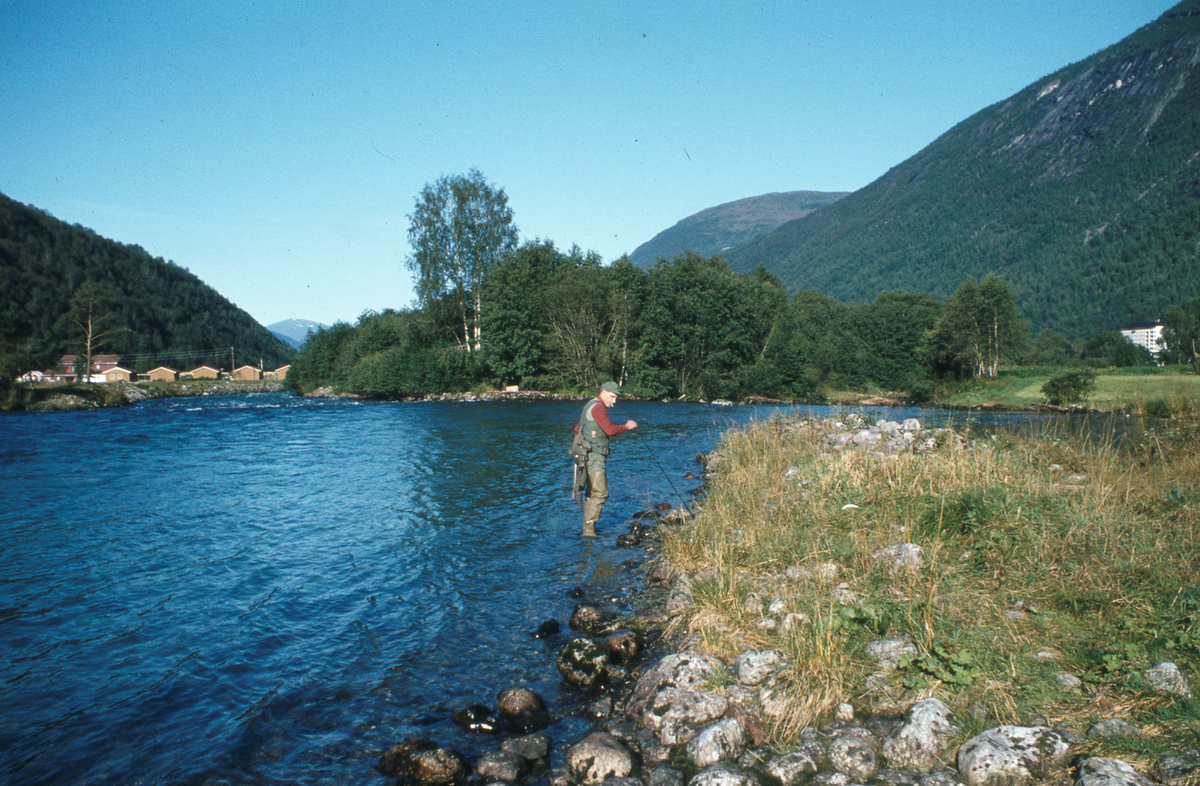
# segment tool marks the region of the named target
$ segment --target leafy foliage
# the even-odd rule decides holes
[[[1047,397],[1050,404],[1057,405],[1071,404],[1081,402],[1087,399],[1095,391],[1095,371],[1091,369],[1081,368],[1061,371],[1055,374],[1042,386],[1041,390]]]

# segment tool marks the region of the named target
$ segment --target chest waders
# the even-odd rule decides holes
[[[595,406],[605,406],[597,397],[586,403],[582,411],[579,424],[579,433],[582,444],[586,449],[584,456],[586,472],[586,493],[584,507],[583,537],[597,537],[596,525],[608,496],[608,490],[606,472],[606,462],[609,452],[609,438],[598,425],[591,413]]]

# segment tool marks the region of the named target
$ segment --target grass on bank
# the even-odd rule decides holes
[[[1099,371],[1095,377],[1096,389],[1084,404],[1093,409],[1111,411],[1122,410],[1131,414],[1164,417],[1196,417],[1200,412],[1200,375],[1153,369],[1138,370],[1112,369]],[[953,396],[946,403],[952,406],[973,407],[996,406],[1026,409],[1047,402],[1041,386],[1059,369],[1024,370],[1017,372],[1002,372],[997,380],[977,384]]]
[[[665,551],[673,566],[694,576],[694,604],[682,623],[713,654],[730,658],[747,649],[781,649],[790,659],[781,693],[766,706],[773,741],[782,745],[846,700],[861,710],[906,706],[918,697],[937,696],[954,708],[965,737],[1000,723],[1030,724],[1039,719],[1085,731],[1097,721],[1119,716],[1142,730],[1143,738],[1088,740],[1086,749],[1134,759],[1197,747],[1200,719],[1196,702],[1158,696],[1146,688],[1143,672],[1162,661],[1173,661],[1191,675],[1200,665],[1200,433],[1193,426],[1119,449],[1101,441],[1073,442],[1054,434],[1020,439],[1004,434],[971,446],[945,436],[932,452],[879,460],[857,452],[829,451],[816,431],[779,418],[725,435],[720,470],[692,525],[667,538]],[[871,677],[878,667],[867,651],[868,642],[907,635],[919,650],[888,678]],[[908,541],[924,548],[924,567],[894,573],[872,554]],[[750,592],[783,603],[773,616],[804,615],[791,629],[761,627],[762,614],[745,609]],[[1082,688],[1063,688],[1057,676],[1065,672],[1082,678]]]

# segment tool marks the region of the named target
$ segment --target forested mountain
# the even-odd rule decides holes
[[[125,329],[115,340],[97,349],[134,358],[135,371],[158,365],[172,365],[179,370],[204,364],[228,366],[231,347],[238,364],[263,362],[270,369],[288,362],[293,351],[247,314],[184,268],[150,255],[142,248],[111,241],[80,225],[71,225],[0,194],[0,336],[5,354],[38,355],[41,360],[79,351],[70,337],[70,328],[63,319],[78,288],[87,281],[107,286],[120,313],[113,322]],[[223,355],[204,354],[218,349]]]
[[[683,219],[640,246],[629,256],[632,261],[642,267],[650,267],[658,258],[669,259],[689,251],[705,256],[726,251],[767,233],[787,222],[807,215],[846,196],[846,192],[793,191],[784,193],[772,193],[743,199],[708,208]]]
[[[1200,293],[1200,0],[1187,0],[1115,45],[1034,83],[1009,99],[980,111],[868,186],[819,211],[785,225],[726,254],[734,270],[751,271],[763,264],[792,290],[814,289],[844,302],[869,302],[882,292],[903,289],[947,297],[965,280],[997,272],[1010,284],[1034,331],[1050,327],[1074,338],[1163,315],[1168,308]]]

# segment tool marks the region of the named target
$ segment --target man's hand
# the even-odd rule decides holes
[[[637,422],[633,420],[628,420],[625,424],[628,430],[636,429],[638,426]]]

